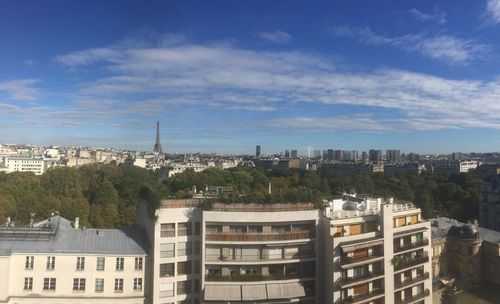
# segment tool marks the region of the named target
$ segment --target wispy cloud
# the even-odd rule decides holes
[[[23,101],[34,101],[38,99],[40,94],[40,89],[34,86],[41,81],[38,79],[22,79],[20,80],[15,80],[3,82],[0,82],[0,94],[3,93],[5,94],[7,98],[14,100]]]
[[[292,37],[289,33],[282,31],[275,31],[273,32],[261,32],[256,35],[259,38],[275,44],[287,44],[291,42],[293,38]]]
[[[439,24],[437,25],[442,25],[446,23],[447,21],[447,16],[445,12],[443,12],[436,8],[434,10],[432,13],[425,13],[415,8],[411,8],[409,12],[416,20],[423,22],[433,22]]]
[[[436,35],[412,34],[397,36],[389,36],[375,33],[368,27],[360,27],[338,26],[329,29],[329,32],[335,37],[345,37],[355,39],[361,43],[372,45],[386,45],[403,49],[410,52],[417,53],[430,58],[452,64],[466,64],[476,60],[482,59],[490,50],[489,46],[470,39],[464,39],[449,35],[444,34]]]
[[[486,5],[485,12],[488,19],[490,23],[495,24],[496,24],[500,23],[500,0],[486,0]]]

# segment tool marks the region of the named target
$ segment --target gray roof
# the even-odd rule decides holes
[[[0,255],[9,255],[13,253],[64,253],[87,254],[106,254],[129,255],[139,255],[146,254],[149,247],[145,233],[143,230],[137,227],[128,227],[120,229],[75,229],[70,221],[59,216],[54,216],[49,219],[35,224],[33,228],[0,228]]]
[[[453,227],[462,227],[470,225],[470,224],[461,223],[456,220],[445,217],[440,217],[429,220],[431,221],[432,237],[433,239],[442,238],[446,237],[452,228]],[[500,243],[500,232],[493,230],[481,227],[477,228],[478,236],[480,238],[491,243]]]

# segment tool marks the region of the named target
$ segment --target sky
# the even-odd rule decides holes
[[[153,150],[157,119],[161,124],[162,148],[168,152],[254,153],[256,145],[261,145],[264,154],[297,148],[303,155],[308,149],[400,149],[406,153],[493,152],[500,149],[500,0],[400,1],[187,1],[125,1],[18,0],[0,2],[0,143],[110,147],[143,150]]]

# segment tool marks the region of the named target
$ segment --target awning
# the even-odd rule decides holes
[[[242,288],[242,297],[243,301],[268,300],[267,299],[267,294],[266,285],[262,284],[263,285],[243,285]]]
[[[344,253],[346,252],[350,252],[354,251],[358,249],[362,249],[371,247],[379,245],[383,245],[383,238],[379,237],[374,237],[376,238],[363,239],[350,242],[347,242],[339,244],[341,247]]]
[[[293,298],[302,297],[306,296],[305,288],[301,283],[295,282],[296,283],[276,284],[267,284],[267,291],[268,299],[288,299]]]
[[[427,227],[418,227],[420,228],[416,228],[408,230],[407,230],[400,232],[394,233],[394,236],[397,237],[407,235],[413,234],[415,233],[424,231],[428,229]]]
[[[205,285],[205,294],[204,299],[208,301],[241,301],[242,299],[241,289],[241,285],[234,286],[214,285]]]

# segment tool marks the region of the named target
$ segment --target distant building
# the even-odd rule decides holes
[[[480,187],[479,210],[479,220],[480,226],[486,228],[494,230],[500,231],[500,178],[498,175],[493,178],[491,182],[486,182],[482,183]]]
[[[337,161],[342,161],[343,157],[343,151],[341,150],[335,150],[334,153],[334,160]]]
[[[374,162],[380,162],[382,159],[382,151],[380,150],[369,150],[369,161]]]
[[[328,149],[327,151],[326,160],[331,161],[335,160],[334,159],[334,150],[332,149]]]
[[[258,159],[261,155],[261,147],[262,146],[258,145],[256,147],[256,156]]]
[[[290,158],[294,159],[298,158],[298,151],[296,150],[291,150]]]
[[[44,173],[46,169],[45,162],[42,157],[38,158],[18,157],[6,157],[4,161],[4,165],[8,168],[8,172],[31,172],[36,175],[40,175]]]
[[[438,174],[450,174],[465,173],[476,169],[480,162],[474,160],[452,161],[442,160],[434,163],[433,166],[433,173]]]
[[[289,150],[285,150],[284,157],[286,158],[290,158],[290,151]]]
[[[396,163],[401,161],[401,154],[400,150],[390,149],[391,150],[386,150],[386,159],[389,163],[390,162]]]
[[[141,304],[145,302],[145,292],[147,284],[144,271],[149,267],[146,257],[148,248],[147,239],[141,231],[133,229],[79,229],[77,220],[73,223],[59,216],[54,216],[46,220],[35,224],[30,228],[4,227],[0,229],[0,302],[12,304],[21,303],[31,304],[46,303],[114,303]]]
[[[384,174],[389,175],[394,175],[400,173],[407,174],[420,175],[422,171],[426,170],[425,169],[425,166],[417,163],[407,163],[403,164],[385,164],[384,167]]]
[[[463,159],[463,156],[461,152],[455,152],[451,154],[451,159],[454,161],[459,161]]]

